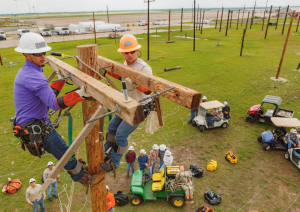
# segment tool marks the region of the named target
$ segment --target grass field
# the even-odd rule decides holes
[[[221,33],[213,28],[204,29],[202,35],[197,31],[196,51],[192,51],[194,41],[173,36],[182,36],[186,33],[191,37],[194,31],[174,32],[170,33],[175,43],[167,44],[167,32],[158,33],[161,37],[151,38],[150,55],[149,65],[152,67],[154,75],[196,90],[200,92],[210,100],[228,101],[232,111],[232,116],[226,129],[213,129],[200,133],[198,128],[187,124],[190,114],[189,110],[178,106],[169,100],[162,98],[162,104],[165,120],[165,127],[152,135],[146,135],[143,123],[138,128],[129,138],[129,145],[134,145],[137,153],[142,147],[149,153],[154,143],[170,145],[174,158],[174,165],[183,165],[187,168],[192,164],[196,164],[204,170],[204,176],[199,179],[194,177],[195,193],[195,204],[186,206],[176,211],[194,211],[203,204],[208,205],[204,200],[203,195],[209,188],[222,195],[222,204],[212,207],[216,212],[227,211],[270,211],[274,212],[285,211],[295,200],[300,191],[299,184],[299,171],[291,162],[284,160],[284,152],[272,150],[266,152],[256,140],[257,136],[266,129],[272,129],[274,126],[256,123],[250,124],[245,121],[247,110],[253,105],[260,103],[266,94],[283,97],[282,108],[290,109],[295,111],[294,117],[300,118],[299,104],[300,102],[299,73],[294,71],[300,61],[300,34],[295,32],[295,26],[293,26],[280,76],[289,80],[285,83],[273,82],[270,77],[275,77],[285,38],[281,33],[281,25],[276,31],[273,26],[269,27],[268,38],[264,41],[264,34],[261,30],[261,25],[253,25],[252,29],[248,30],[245,39],[243,57],[239,56],[243,29],[230,29],[226,38],[224,27]],[[0,198],[1,206],[0,211],[32,211],[25,199],[25,193],[30,178],[34,177],[40,184],[42,173],[48,161],[58,162],[50,155],[45,155],[40,159],[31,156],[28,151],[24,152],[19,145],[15,145],[11,142],[18,142],[13,137],[9,118],[14,116],[13,84],[16,73],[24,63],[24,59],[21,54],[14,52],[13,48],[1,49],[1,57],[6,57],[8,61],[22,62],[10,69],[7,63],[0,70],[2,77],[0,87],[0,153],[2,160],[0,175],[0,186],[7,182],[7,177],[18,178],[23,182],[22,189],[15,194],[2,194]],[[116,207],[116,212],[151,211],[175,211],[165,199],[160,199],[154,202],[145,202],[139,207],[134,207],[129,204],[124,207]],[[117,51],[118,46],[112,39],[102,38],[98,40],[99,55],[122,63],[124,59]],[[114,180],[111,173],[107,175],[107,182],[113,193],[122,190],[127,193],[130,181],[125,179],[126,164],[124,158],[118,170],[118,177]],[[85,40],[55,43],[50,43],[53,51],[62,52],[68,55],[76,54],[76,46],[86,44],[93,43],[93,39]],[[85,202],[84,188],[77,182],[73,199],[72,211],[80,211]],[[74,122],[73,138],[79,133],[82,125],[81,106],[76,106],[72,111]],[[142,46],[142,59],[147,60],[147,34],[137,35]],[[229,163],[224,159],[225,153],[231,149],[238,158],[238,163],[234,165]],[[58,187],[59,192],[64,190],[63,184],[67,185],[66,191],[70,191],[70,177],[61,172],[62,180]],[[59,200],[55,199],[53,202],[45,201],[47,211],[59,211]],[[218,163],[217,171],[212,172],[206,171],[206,164],[209,159],[215,159]],[[67,139],[67,119],[64,119],[57,131]],[[300,211],[299,198],[288,211]],[[182,69],[165,72],[162,69],[181,65]],[[89,197],[83,211],[92,211]],[[61,194],[61,202],[67,205],[67,196],[65,192]],[[86,158],[86,151],[83,143],[80,153],[82,158]],[[50,75],[52,69],[47,65],[44,70],[46,76]],[[69,59],[64,61],[77,67],[75,59]],[[65,85],[63,93],[75,88]],[[221,46],[216,46],[218,39]],[[108,118],[105,123],[106,130]],[[139,168],[136,162],[135,167]]]

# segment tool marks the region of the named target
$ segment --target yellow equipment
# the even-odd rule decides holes
[[[173,174],[174,175],[175,175],[180,172],[179,166],[167,166],[167,175]]]
[[[164,177],[165,169],[162,169],[160,173],[156,173],[152,175],[152,179],[154,182],[161,181],[162,178]]]
[[[213,160],[209,160],[207,166],[207,170],[212,171],[216,170],[217,166],[217,161]]]
[[[152,191],[161,191],[163,188],[165,181],[165,177],[162,177],[160,182],[156,182],[152,183]]]
[[[227,151],[229,152],[226,152],[225,157],[225,159],[229,161],[231,163],[237,163],[237,158],[231,151]]]

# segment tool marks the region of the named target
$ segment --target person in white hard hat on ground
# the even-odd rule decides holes
[[[146,151],[143,149],[140,150],[140,155],[138,157],[139,167],[140,165],[140,170],[143,170],[146,174],[147,175],[148,173],[147,169],[149,162],[148,156],[146,155]]]
[[[285,138],[286,142],[287,140],[288,145],[288,149],[290,149],[293,147],[291,146],[296,147],[300,147],[299,137],[298,139],[297,134],[297,130],[295,129],[291,129],[289,133],[288,132]]]
[[[132,170],[132,176],[134,172],[134,163],[136,159],[136,153],[134,152],[134,148],[135,147],[131,146],[127,149],[129,150],[125,155],[125,159],[127,163],[127,179],[129,179],[129,176],[130,166]]]
[[[159,146],[156,144],[154,144],[151,151],[150,150],[149,159],[150,163],[149,170],[149,178],[152,179],[152,175],[154,172],[155,166],[157,162],[157,160],[159,153]]]
[[[59,97],[57,97],[67,80],[60,80],[53,83],[49,86],[46,76],[44,75],[42,67],[45,67],[46,53],[51,50],[41,35],[30,32],[21,36],[19,46],[14,50],[23,54],[25,58],[25,64],[18,72],[15,79],[13,93],[14,97],[15,111],[14,127],[13,128],[15,136],[20,137],[25,151],[25,146],[31,154],[41,156],[46,151],[52,154],[59,161],[69,147],[52,126],[48,117],[48,109],[50,108],[56,111],[60,110],[84,100],[85,98],[90,96],[85,91],[84,86],[79,90],[74,91]],[[104,178],[104,174],[94,176],[87,173],[83,170],[82,164],[77,161],[73,155],[64,167],[71,176],[72,180],[87,186],[99,183]],[[64,77],[58,72],[58,78],[60,79]],[[32,148],[33,145],[38,148]]]
[[[114,208],[113,208],[115,205],[115,199],[113,194],[108,191],[110,190],[108,186],[109,185],[106,185],[107,193],[107,204],[108,212],[114,212]]]
[[[48,188],[47,195],[49,201],[52,201],[51,194],[52,186],[53,188],[53,194],[55,198],[58,198],[57,189],[57,182],[60,181],[60,178],[58,174],[57,181],[55,178],[55,182],[51,183]],[[48,168],[44,170],[43,177],[43,178],[45,182],[48,177],[48,176],[51,172],[53,170],[54,166],[53,162],[49,161],[51,162],[48,162],[47,166]]]
[[[106,137],[106,142],[104,145],[106,152],[111,146],[112,148],[109,153],[112,157],[99,167],[105,172],[115,171],[115,168],[119,167],[122,156],[127,150],[128,142],[128,137],[139,125],[132,126],[126,122],[116,114],[111,120],[108,125],[108,131]],[[139,49],[142,47],[138,43],[136,38],[132,34],[127,34],[122,36],[120,40],[120,47],[118,50],[123,56],[125,59],[124,65],[126,65],[133,68],[152,75],[152,69],[148,64],[138,57]],[[127,85],[128,96],[133,99],[138,101],[150,95],[152,92],[140,86],[138,86],[128,78],[124,79],[117,75],[109,72],[104,73],[109,75],[117,79],[121,80],[125,80]],[[154,100],[148,99],[140,103],[143,104],[149,104]]]
[[[222,108],[222,112],[223,112],[225,120],[226,119],[230,119],[231,117],[230,110],[230,106],[228,104],[227,99],[224,103],[225,107]]]
[[[31,178],[29,181],[30,187],[27,188],[26,193],[26,200],[31,207],[33,208],[33,212],[38,212],[38,206],[39,204],[42,212],[46,212],[46,211],[44,203],[44,199],[45,199],[46,199],[46,195],[44,191],[43,190],[43,194],[44,198],[42,196],[43,195],[38,192],[40,190],[42,186],[40,184],[36,184],[36,182],[34,178]]]
[[[163,161],[165,153],[166,149],[167,150],[171,151],[171,149],[167,147],[165,146],[167,145],[161,144],[159,147],[159,157],[158,155],[159,159],[159,165],[158,169],[159,171],[164,164],[164,161]]]
[[[198,109],[199,108],[190,110],[191,113],[190,118],[188,122],[188,124],[191,124],[193,119],[198,115]],[[202,101],[199,103],[203,102],[207,102],[208,101],[206,96],[203,96]]]
[[[167,166],[172,166],[173,158],[171,151],[167,150],[165,152],[164,160],[163,158],[164,164],[160,169],[159,171],[161,171],[161,169],[165,168]]]

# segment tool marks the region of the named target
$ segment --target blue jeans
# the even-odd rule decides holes
[[[289,150],[292,146],[292,143],[288,138],[287,136],[286,139],[286,140],[288,144],[288,148]],[[296,144],[296,146],[297,146],[297,145]]]
[[[230,113],[226,114],[224,112],[224,118],[226,119],[230,119],[232,116],[231,117]]]
[[[51,198],[51,192],[53,186],[53,195],[56,195],[57,193],[57,181],[55,181],[55,182],[50,184],[48,188],[47,195],[48,198]]]
[[[152,162],[152,166],[149,167],[149,178],[152,178],[152,174],[154,173],[155,166],[157,162]]]
[[[139,126],[139,124],[132,126],[119,117],[120,116],[115,115],[111,120],[108,125],[108,133],[116,135],[115,136],[115,141],[118,146],[124,147],[128,145],[128,141],[127,139],[130,134]],[[121,158],[122,158],[123,154],[117,154],[112,148],[109,153],[111,154],[111,158],[110,161],[113,162],[116,168],[119,167]],[[106,141],[105,145],[104,143],[105,150],[106,152],[109,147],[109,143],[111,142]]]
[[[191,113],[190,118],[188,122],[188,123],[192,123],[192,121],[198,114],[198,109],[194,109],[196,110],[190,110]]]
[[[38,212],[38,205],[40,205],[41,211],[44,212],[46,210],[45,207],[43,200],[43,195],[42,198],[40,200],[32,202],[33,204],[33,212]]]
[[[44,139],[44,146],[45,150],[51,154],[58,160],[62,159],[61,158],[67,150],[68,148],[68,146],[58,133],[57,133],[55,129]],[[63,167],[67,170],[70,170],[76,167],[77,161],[75,158],[74,160],[70,161],[66,162],[68,163]],[[81,172],[79,174],[71,176],[72,180],[76,182],[81,180],[85,174],[85,173],[82,169]]]
[[[161,168],[164,164],[163,160],[160,160],[159,158],[159,166],[158,170],[162,169]]]
[[[114,212],[114,208],[113,207],[109,209],[108,212]]]
[[[209,125],[212,126],[213,126],[213,122],[215,121],[219,121],[214,117],[211,117],[209,120]]]
[[[127,163],[127,175],[129,175],[130,168],[130,166],[132,170],[132,174],[133,174],[135,170],[134,169],[134,162],[132,163]]]

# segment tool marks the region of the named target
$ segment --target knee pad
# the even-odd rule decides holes
[[[79,174],[82,170],[83,168],[80,162],[78,160],[77,163],[75,167],[76,168],[70,169],[72,170],[67,170],[67,171],[71,176]]]
[[[115,135],[107,132],[106,135],[106,141],[110,142],[109,143],[109,147],[111,147],[115,152],[115,153],[119,154],[123,154],[127,152],[127,149],[128,145],[123,147],[117,145],[115,139]]]

